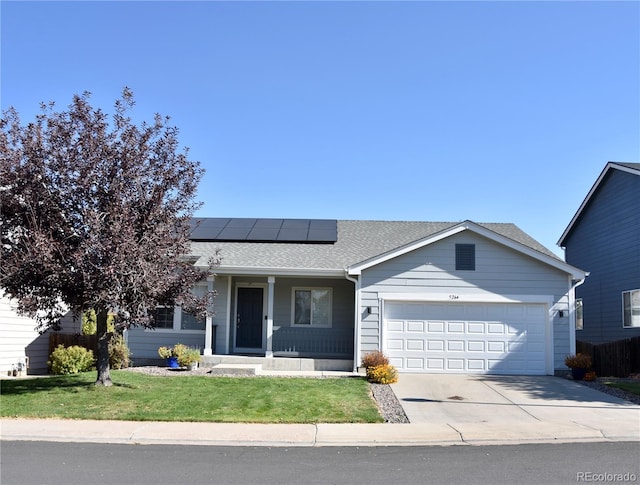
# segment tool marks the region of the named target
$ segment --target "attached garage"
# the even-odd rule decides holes
[[[548,338],[546,304],[527,303],[387,302],[384,306],[383,345],[391,363],[401,372],[456,373],[542,375],[547,373]]]

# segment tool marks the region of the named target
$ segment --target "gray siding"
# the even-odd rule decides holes
[[[278,355],[286,355],[344,357],[353,358],[354,307],[355,291],[354,284],[344,279],[337,279],[276,278],[275,287],[273,352]],[[332,326],[328,328],[304,328],[292,326],[292,298],[293,287],[327,287],[332,289]]]
[[[201,331],[165,330],[167,329],[147,330],[139,327],[127,330],[127,340],[134,362],[137,358],[142,361],[159,358],[157,351],[160,346],[172,346],[179,342],[202,351],[205,347],[205,332]],[[227,286],[228,278],[223,276],[217,276],[214,285],[218,293],[214,301],[214,315],[212,324],[216,326],[215,346],[212,350],[213,354],[224,354],[225,340],[227,336],[227,315],[228,311],[227,304]]]
[[[566,262],[591,273],[584,284],[577,288],[575,297],[583,299],[584,329],[576,331],[576,339],[598,344],[605,342],[640,336],[640,328],[624,328],[622,317],[622,291],[640,289],[640,176],[618,170],[610,170],[603,180],[564,241]]]
[[[353,353],[354,307],[355,292],[354,284],[344,279],[276,277],[274,287],[273,350],[275,355],[343,357],[351,357]],[[305,328],[292,326],[292,293],[294,287],[325,288],[332,288],[332,326],[328,328]],[[234,292],[237,283],[267,283],[267,278],[253,277],[233,277]],[[229,347],[233,350],[233,341]]]
[[[195,332],[159,330],[146,330],[140,327],[136,327],[127,331],[127,342],[132,354],[131,357],[134,364],[140,363],[148,359],[159,359],[158,350],[159,346],[172,346],[177,343],[181,343],[196,348],[203,349],[204,345],[204,332]],[[137,358],[140,362],[135,362]]]
[[[274,326],[282,327],[291,326],[292,306],[292,291],[294,287],[328,287],[332,289],[332,303],[333,307],[332,318],[332,328],[339,329],[354,329],[354,299],[355,297],[354,284],[344,279],[322,279],[318,278],[314,279],[298,278],[276,278],[275,282],[274,315]]]
[[[225,354],[225,343],[230,342],[230,338],[228,330],[229,315],[230,309],[228,303],[229,299],[228,282],[230,277],[224,276],[216,276],[214,287],[217,292],[217,295],[214,301],[214,312],[213,323],[216,327],[216,336],[215,348],[212,350],[213,354]],[[232,348],[229,344],[228,348]]]
[[[276,277],[274,288],[274,326],[273,351],[279,355],[349,357],[353,356],[354,301],[355,295],[354,284],[346,280],[338,279]],[[218,293],[214,302],[214,316],[213,323],[216,327],[216,340],[214,354],[225,354],[226,348],[233,354],[234,342],[234,325],[230,325],[235,315],[235,294],[237,285],[253,283],[267,285],[267,277],[237,276],[216,276],[215,287]],[[332,287],[333,307],[332,328],[303,328],[291,326],[292,291],[293,287]],[[158,359],[157,350],[160,346],[173,345],[178,342],[204,349],[204,332],[196,332],[159,330],[153,331],[135,328],[127,332],[128,343],[133,355],[132,359]],[[229,279],[232,283],[229,289]]]
[[[502,295],[534,295],[542,297],[552,296],[553,304],[549,311],[553,327],[554,357],[554,369],[564,368],[563,359],[569,351],[570,339],[568,311],[568,278],[566,274],[527,256],[470,232],[464,232],[435,243],[363,271],[361,300],[362,312],[361,353],[379,349],[380,341],[380,320],[379,293],[414,293],[418,296],[427,293],[434,293],[445,296],[451,294],[460,295],[460,302],[464,302],[464,296],[492,293]],[[455,271],[455,247],[456,243],[476,244],[476,271]],[[561,319],[556,315],[559,309],[565,312]],[[371,315],[365,310],[371,306]]]

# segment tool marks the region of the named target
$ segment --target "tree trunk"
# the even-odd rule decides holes
[[[94,385],[101,386],[111,386],[112,382],[110,374],[109,357],[108,345],[109,343],[109,336],[107,328],[107,309],[101,309],[96,312],[97,342],[97,379]]]

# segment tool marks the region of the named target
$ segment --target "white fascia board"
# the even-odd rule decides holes
[[[266,267],[232,267],[227,266],[215,268],[214,273],[221,275],[244,275],[277,276],[315,277],[337,277],[344,278],[344,270],[332,269],[304,268],[288,268]]]
[[[416,241],[407,245],[395,249],[346,268],[349,275],[360,275],[362,271],[397,257],[415,250],[446,238],[463,231],[467,228],[463,225],[457,225],[453,227],[441,232]]]
[[[566,238],[588,203],[598,189],[604,178],[610,170],[615,169],[625,172],[637,175],[640,175],[640,171],[633,168],[624,166],[614,162],[608,162],[607,164],[593,185],[567,227],[556,244],[561,248],[564,240]]]

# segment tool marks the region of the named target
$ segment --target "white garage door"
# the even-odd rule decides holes
[[[392,365],[402,372],[465,373],[492,374],[545,375],[545,348],[546,304],[450,303],[385,302],[385,314],[384,348]]]

